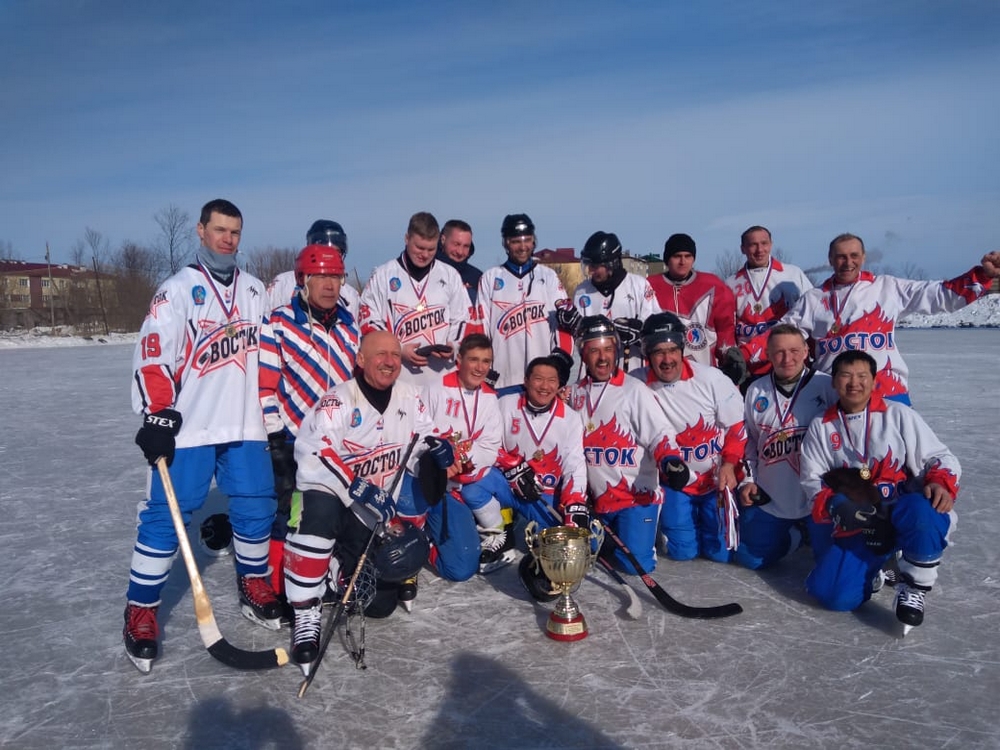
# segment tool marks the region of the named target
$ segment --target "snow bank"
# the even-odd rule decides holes
[[[81,346],[100,344],[123,344],[134,343],[137,338],[137,333],[112,333],[108,335],[99,334],[91,335],[78,334],[72,326],[59,326],[54,328],[50,327],[38,327],[25,331],[0,331],[0,349]]]

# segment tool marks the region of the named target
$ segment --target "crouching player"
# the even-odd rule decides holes
[[[923,622],[925,596],[937,578],[939,562],[957,518],[953,509],[960,476],[959,462],[913,409],[873,393],[877,377],[877,362],[866,352],[853,350],[840,353],[832,363],[833,384],[840,400],[809,425],[802,449],[802,485],[813,502],[813,519],[819,523],[834,524],[833,543],[821,554],[807,580],[807,590],[831,610],[854,610],[887,580],[897,583],[895,614],[906,630]],[[883,565],[899,551],[898,571],[882,571]]]

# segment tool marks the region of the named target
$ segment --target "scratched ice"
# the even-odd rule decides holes
[[[744,614],[722,621],[685,620],[664,612],[634,577],[644,608],[639,621],[626,619],[622,595],[599,573],[587,578],[576,597],[588,619],[591,637],[576,643],[556,643],[542,634],[547,610],[528,601],[511,568],[461,584],[445,583],[424,571],[415,611],[367,625],[367,671],[358,671],[337,642],[305,700],[294,697],[301,676],[295,667],[251,674],[232,671],[210,658],[198,638],[185,570],[175,564],[161,611],[163,653],[149,676],[140,675],[124,657],[120,634],[136,503],[143,494],[145,469],[132,439],[138,423],[128,404],[129,345],[0,351],[0,487],[3,606],[0,610],[0,647],[7,665],[0,674],[4,710],[0,715],[0,747],[9,748],[922,748],[1000,747],[1000,651],[1000,569],[997,443],[1000,330],[900,330],[899,343],[912,370],[914,403],[965,466],[958,531],[928,605],[926,623],[902,640],[885,591],[854,614],[824,612],[801,590],[810,555],[803,550],[773,572],[759,574],[717,564],[660,562],[655,576],[678,600],[699,605],[741,601]],[[199,559],[221,629],[232,643],[249,650],[287,646],[287,634],[265,631],[239,616],[231,561]],[[199,518],[221,506],[215,494]]]

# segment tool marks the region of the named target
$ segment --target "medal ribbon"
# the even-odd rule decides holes
[[[207,272],[205,268],[199,265],[199,269],[206,278],[216,297],[227,319],[231,320],[236,303],[236,282],[239,269],[234,269],[234,274],[232,287],[233,291],[233,297],[232,304],[227,305],[224,296],[219,290],[212,275]]]
[[[859,450],[853,438],[843,410],[838,408],[838,412],[841,420],[845,439],[862,463],[863,463],[866,470],[870,469],[868,461],[868,450],[870,434],[870,415],[869,406],[866,406],[864,413],[865,423],[864,427],[863,450]]]
[[[775,409],[777,413],[779,421],[779,431],[783,430],[787,422],[792,416],[792,412],[795,402],[799,395],[800,388],[805,380],[805,369],[801,374],[790,397],[784,415],[780,406],[780,399],[781,395],[772,369],[771,378],[775,396]]]
[[[594,381],[591,380],[588,387],[585,401],[589,420],[593,424],[593,415],[599,407],[601,401],[606,393],[609,380],[604,382],[601,392],[596,401],[592,407],[590,396]]]
[[[830,308],[834,316],[834,324],[830,330],[834,335],[842,328],[841,315],[856,285],[857,284],[853,283],[849,286],[842,303],[839,300],[836,285],[831,284],[831,291],[829,296]]]
[[[524,417],[526,426],[530,436],[538,449],[541,450],[541,444],[545,437],[554,419],[556,411],[556,404],[551,404],[549,417],[540,435],[537,435],[532,427],[529,413],[521,406],[521,412]]]
[[[468,431],[466,433],[469,440],[472,440],[474,432],[474,427],[477,421],[479,397],[481,388],[476,388],[471,422],[464,398],[464,387],[458,388],[464,419]]]
[[[759,313],[767,306],[760,301],[763,294],[767,287],[773,266],[769,258],[766,274],[758,292],[754,284],[754,276],[759,275],[751,273],[751,269],[747,266],[745,270],[750,285],[751,295],[755,303],[754,312]],[[761,308],[758,311],[757,307]]]
[[[429,272],[422,285],[418,288],[411,276],[407,273],[406,275],[417,301],[415,306],[418,310],[422,310],[425,304],[424,295],[431,276]]]

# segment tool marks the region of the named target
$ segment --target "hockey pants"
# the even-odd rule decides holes
[[[694,496],[665,487],[665,498],[660,517],[660,529],[667,538],[666,552],[669,559],[678,560],[690,560],[700,556],[718,562],[729,562],[730,552],[726,547],[726,537],[724,529],[720,529],[720,510],[718,506],[718,493],[714,491],[702,495]]]

